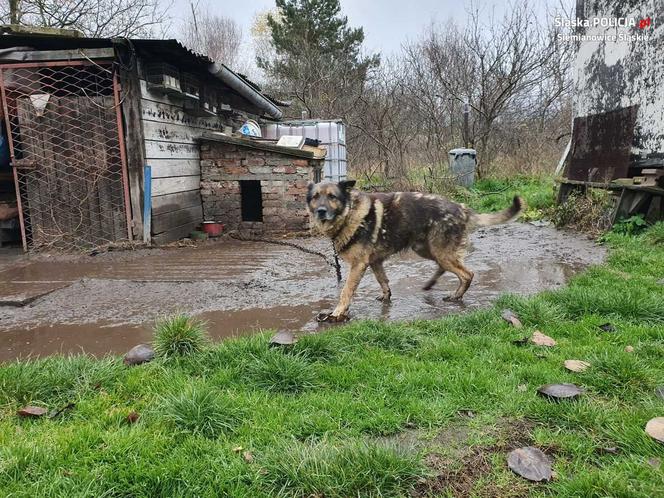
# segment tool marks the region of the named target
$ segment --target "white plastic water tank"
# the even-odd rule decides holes
[[[320,141],[320,146],[327,149],[327,154],[325,158],[324,171],[325,181],[338,181],[346,178],[347,172],[346,139],[346,131],[344,123],[340,119],[332,120],[312,120],[295,120],[264,124],[262,128],[264,138],[271,139],[278,139],[286,135],[296,135]]]

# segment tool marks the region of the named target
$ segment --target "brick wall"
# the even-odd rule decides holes
[[[308,214],[306,208],[306,192],[308,183],[314,180],[314,170],[323,168],[323,160],[308,159],[235,145],[216,142],[203,142],[201,146],[201,190],[204,220],[224,223],[227,230],[241,230],[253,233],[300,231],[308,229]],[[262,194],[263,222],[242,222],[240,184],[241,180],[260,180]]]

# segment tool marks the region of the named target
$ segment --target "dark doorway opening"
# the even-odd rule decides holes
[[[262,194],[260,181],[252,180],[240,180],[241,202],[241,209],[242,221],[259,222],[263,222]]]

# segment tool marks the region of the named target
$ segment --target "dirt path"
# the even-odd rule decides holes
[[[332,308],[338,292],[334,272],[319,258],[288,247],[223,239],[217,242],[193,248],[153,249],[80,258],[59,258],[30,261],[20,258],[0,268],[0,311],[1,361],[32,355],[85,351],[93,354],[120,353],[139,342],[150,340],[150,327],[155,318],[167,313],[185,311],[207,319],[212,337],[222,338],[263,328],[316,329],[315,316],[319,311]],[[370,273],[365,276],[351,309],[352,317],[397,320],[436,317],[490,304],[500,293],[509,292],[527,294],[562,285],[576,272],[603,259],[604,250],[585,238],[551,229],[519,223],[480,231],[474,234],[467,264],[477,275],[463,303],[447,303],[442,299],[457,284],[453,277],[444,276],[434,290],[425,293],[419,289],[434,271],[433,263],[409,254],[399,255],[385,265],[392,286],[393,301],[390,306],[374,301],[380,289]],[[329,242],[316,239],[304,239],[296,242],[329,253]]]

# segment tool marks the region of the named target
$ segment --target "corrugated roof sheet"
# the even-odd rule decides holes
[[[178,65],[188,70],[199,70],[207,74],[207,68],[215,62],[206,55],[198,53],[190,49],[176,39],[146,39],[110,38],[92,38],[72,36],[52,35],[25,33],[5,33],[0,36],[0,49],[22,46],[28,46],[38,50],[59,50],[81,48],[98,48],[118,46],[122,46],[130,50],[136,50],[139,56],[147,57],[148,56],[161,57],[167,60],[176,61]],[[249,87],[277,106],[283,105],[284,103],[262,93],[260,87],[245,76],[237,73],[225,66]]]

